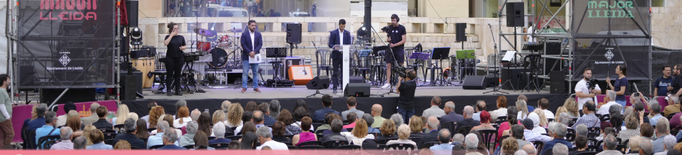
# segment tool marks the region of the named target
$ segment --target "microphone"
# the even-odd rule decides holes
[[[491,27],[493,26],[489,23],[487,24]]]

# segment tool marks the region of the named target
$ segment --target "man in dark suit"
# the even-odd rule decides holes
[[[464,117],[461,115],[454,112],[455,106],[454,102],[453,101],[449,101],[445,103],[444,110],[446,114],[447,115],[441,116],[441,119],[440,119],[442,123],[447,123],[458,122],[464,120]],[[452,132],[454,132],[453,130]]]
[[[431,142],[438,142],[438,127],[440,123],[436,116],[430,116],[427,122],[429,131],[430,131],[429,133],[425,134],[422,140],[422,146],[424,143]]]
[[[96,112],[99,117],[99,120],[91,124],[94,125],[97,129],[102,130],[113,130],[113,125],[106,120],[106,117],[108,113],[108,111],[107,107],[103,106],[101,106],[97,108]]]
[[[474,110],[472,106],[468,106],[468,105],[464,107],[463,114],[464,120],[458,122],[457,125],[459,127],[472,127],[480,125],[480,122],[475,120],[472,118]]]
[[[258,88],[258,82],[259,76],[258,72],[259,64],[257,63],[249,63],[249,57],[254,58],[256,54],[259,54],[262,46],[263,45],[261,33],[256,30],[256,21],[251,19],[248,23],[248,27],[249,31],[243,32],[241,36],[242,58],[243,65],[242,82],[242,94],[247,90],[248,76],[249,69],[251,69],[253,76],[253,87],[254,91],[259,93],[261,92]]]
[[[146,143],[135,135],[137,131],[136,130],[136,122],[133,118],[129,118],[125,120],[124,124],[124,128],[126,132],[127,133],[120,133],[116,136],[114,140],[114,144],[121,140],[125,140],[129,142],[132,148],[133,146],[135,150],[136,149],[145,149],[146,147]]]
[[[337,89],[340,84],[339,80],[342,73],[340,69],[341,69],[343,60],[343,54],[339,51],[342,47],[335,45],[347,45],[351,44],[351,37],[350,32],[346,31],[345,30],[346,21],[343,19],[339,19],[339,28],[330,32],[330,34],[328,46],[333,50],[330,57],[332,61],[332,75],[333,93],[337,93]]]
[[[322,121],[325,119],[325,115],[328,113],[334,113],[338,115],[340,115],[340,113],[338,111],[334,110],[331,108],[332,102],[332,96],[327,94],[322,97],[322,101],[324,108],[319,110],[316,110],[314,114],[313,119],[315,121]]]

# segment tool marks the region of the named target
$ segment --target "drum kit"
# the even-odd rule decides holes
[[[238,69],[242,68],[241,57],[241,49],[239,46],[237,39],[228,35],[219,36],[216,32],[200,28],[195,28],[193,31],[198,35],[203,37],[210,38],[218,38],[213,41],[202,40],[195,42],[196,47],[196,51],[204,53],[211,54],[211,59],[206,62],[210,69]],[[236,33],[232,36],[237,36]],[[229,53],[226,51],[230,51]]]

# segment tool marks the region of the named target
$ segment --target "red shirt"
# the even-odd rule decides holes
[[[353,122],[353,123],[346,125],[343,126],[343,129],[354,128],[356,124],[356,122]]]

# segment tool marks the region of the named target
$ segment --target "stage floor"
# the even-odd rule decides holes
[[[241,93],[241,88],[234,89],[234,86],[226,86],[223,88],[213,88],[203,89],[207,92],[205,93],[184,94],[183,96],[166,96],[166,94],[154,94],[151,90],[153,89],[147,89],[143,92],[145,99],[168,99],[173,100],[184,99],[188,100],[195,99],[257,99],[280,98],[303,98],[316,92],[316,90],[309,90],[303,85],[298,86],[277,88],[259,87],[262,93],[255,93],[251,87],[245,93]],[[421,97],[430,96],[470,96],[493,95],[492,93],[482,94],[485,92],[492,91],[492,88],[488,88],[484,90],[473,90],[469,89],[465,90],[460,86],[422,86],[417,88],[415,96]],[[501,91],[510,93],[507,95],[530,94],[549,94],[548,88],[539,92],[535,91],[519,91],[501,90]],[[383,94],[389,91],[388,89],[383,89],[376,87],[371,87],[371,97],[380,97],[375,95]],[[329,89],[324,89],[319,91],[323,94],[329,94],[335,97],[342,97],[343,93],[340,89],[337,94],[333,94],[333,90]],[[399,95],[394,93],[384,96],[386,97],[398,97]],[[315,98],[319,98],[323,95],[316,95]]]

